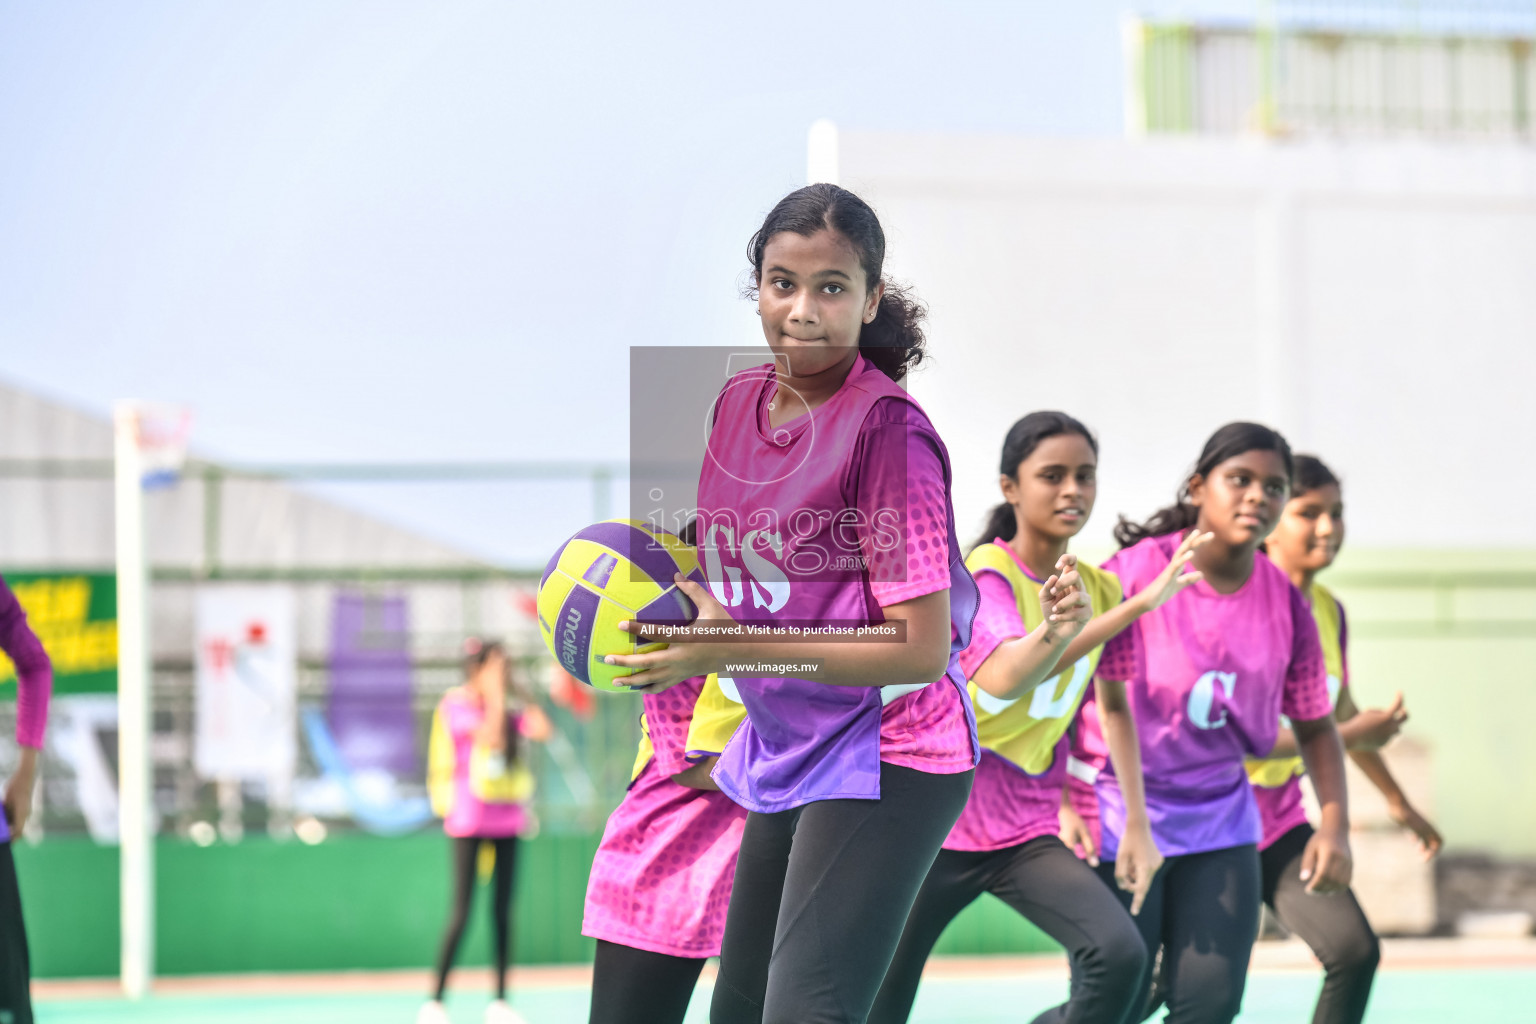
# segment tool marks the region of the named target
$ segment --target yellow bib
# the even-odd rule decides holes
[[[1008,702],[992,696],[972,683],[967,684],[975,709],[980,744],[1038,776],[1052,766],[1055,747],[1073,720],[1103,650],[1100,646],[1020,698]],[[1040,584],[1026,574],[1009,550],[994,542],[980,545],[966,561],[973,575],[989,569],[1001,574],[1012,587],[1021,618],[1030,632],[1044,621],[1039,602]],[[1124,597],[1116,575],[1081,561],[1077,567],[1096,616],[1119,604]]]
[[[744,705],[728,696],[722,689],[717,675],[709,674],[697,699],[690,721],[686,742],[686,752],[690,755],[717,756],[746,717]],[[631,777],[631,783],[637,778],[654,755],[654,747],[650,737],[648,724],[643,713],[641,719],[642,735]]]
[[[1330,707],[1336,706],[1343,676],[1343,649],[1341,639],[1342,611],[1337,599],[1321,584],[1313,583],[1310,595],[1312,613],[1317,626],[1325,663]],[[1248,758],[1245,762],[1251,784],[1266,788],[1275,788],[1285,785],[1292,777],[1304,774],[1304,764],[1299,756],[1278,758]]]
[[[472,794],[485,804],[524,803],[533,797],[536,787],[536,777],[521,759],[508,763],[494,752],[477,743],[471,746],[469,770],[469,787]],[[446,818],[453,805],[456,751],[440,706],[434,711],[429,738],[427,779],[429,795],[435,815]]]

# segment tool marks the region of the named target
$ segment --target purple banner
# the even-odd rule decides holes
[[[419,778],[421,771],[413,712],[407,600],[404,596],[385,596],[342,592],[336,596],[332,627],[331,674],[327,721],[348,770],[384,769],[399,778]]]

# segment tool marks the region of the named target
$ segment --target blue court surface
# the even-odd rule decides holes
[[[40,1024],[117,1024],[124,1021],[170,1024],[217,1021],[235,1024],[380,1024],[386,1022],[412,1023],[421,997],[399,992],[378,994],[314,995],[160,995],[137,1005],[111,998],[43,1000],[36,1007]],[[1489,1022],[1536,1020],[1536,966],[1388,970],[1379,975],[1366,1021],[1384,1024],[1441,1024],[1446,1021]],[[1061,977],[1027,971],[1011,977],[1003,972],[994,977],[942,977],[925,980],[911,1024],[1022,1024],[1066,994]],[[1259,971],[1250,976],[1241,1024],[1301,1024],[1308,1019],[1319,981],[1317,973],[1302,971]],[[515,993],[512,1003],[531,1024],[579,1024],[586,1019],[587,990],[581,985],[540,985]],[[450,997],[447,1004],[454,1024],[477,1024],[488,997],[473,993]],[[709,987],[702,983],[688,1015],[687,1024],[706,1024]]]

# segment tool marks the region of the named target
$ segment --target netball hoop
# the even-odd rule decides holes
[[[115,524],[118,613],[118,676],[121,915],[121,983],[129,999],[140,999],[149,993],[154,964],[153,807],[152,767],[149,754],[151,729],[148,575],[144,513],[144,490],[174,486],[184,463],[191,418],[187,407],[123,400],[114,408]]]

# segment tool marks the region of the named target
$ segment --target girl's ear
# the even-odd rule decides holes
[[[999,480],[1001,492],[1005,501],[1011,505],[1016,505],[1019,499],[1018,492],[1018,484],[1016,480],[1004,474],[1000,474]]]
[[[1206,481],[1204,477],[1199,474],[1194,474],[1188,481],[1186,488],[1191,504],[1198,508],[1202,505]]]
[[[863,322],[867,324],[873,321],[878,313],[879,306],[885,290],[885,283],[882,279],[870,293],[866,300],[866,304],[863,316]]]

